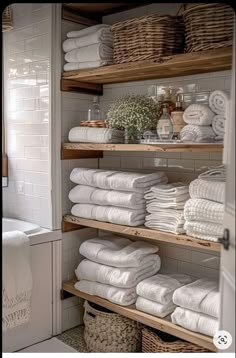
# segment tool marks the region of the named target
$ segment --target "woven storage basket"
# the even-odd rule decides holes
[[[2,32],[5,32],[10,30],[13,29],[13,21],[12,10],[11,6],[8,6],[3,10],[2,15]]]
[[[80,122],[80,126],[87,127],[105,128],[106,126],[106,122],[102,120],[93,120],[91,121],[82,121]]]
[[[97,353],[102,352],[106,353],[115,352],[141,352],[141,325],[134,321],[120,315],[112,312],[92,303],[85,301],[84,324],[85,325],[84,336],[88,351]]]
[[[178,53],[183,52],[184,48],[184,26],[182,16],[173,16],[165,15],[167,16],[150,15],[145,17],[136,18],[117,23],[112,26],[113,40],[113,63],[124,63],[136,61],[148,60],[152,59],[158,61],[164,56],[166,56]]]
[[[192,52],[230,46],[232,45],[234,24],[234,11],[229,5],[216,3],[209,4],[192,4],[184,5],[182,13],[185,26],[185,52]]]
[[[209,352],[208,350],[192,343],[186,342],[166,333],[148,328],[142,328],[142,352],[145,353],[169,352],[176,353],[184,353],[205,352]]]

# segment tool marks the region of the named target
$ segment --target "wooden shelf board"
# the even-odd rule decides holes
[[[102,158],[103,156],[103,151],[99,150],[82,150],[77,151],[69,148],[65,149],[62,146],[61,154],[61,158],[62,160],[73,159],[85,159],[98,158]]]
[[[153,79],[192,75],[195,74],[206,73],[231,69],[232,65],[232,47],[217,49],[169,56],[160,63],[158,63],[153,60],[135,62],[99,67],[101,68],[85,70],[63,72],[63,78],[65,79],[78,80],[76,81],[98,84],[104,84]]]
[[[148,326],[162,331],[198,345],[212,351],[217,352],[216,348],[213,343],[212,337],[207,336],[187,330],[183,328],[172,323],[170,319],[162,319],[148,314],[140,311],[136,310],[134,305],[130,306],[120,306],[102,298],[84,293],[74,288],[75,280],[69,280],[71,281],[64,282],[62,287],[64,291],[65,291],[99,305],[110,310],[128,318],[139,322]]]
[[[89,94],[94,95],[103,95],[103,86],[100,84],[87,83],[69,79],[63,79],[62,77],[61,82],[61,91],[72,92]]]
[[[220,252],[221,248],[221,244],[217,242],[202,240],[185,235],[178,235],[167,232],[149,229],[143,226],[141,227],[132,227],[121,225],[114,224],[88,219],[78,217],[71,215],[64,215],[64,225],[65,222],[78,225],[78,229],[83,229],[84,227],[88,227],[111,232],[126,235],[128,235],[140,238],[145,238],[150,240],[157,241],[179,245],[189,247],[207,250],[216,252]],[[75,229],[75,227],[72,228]]]

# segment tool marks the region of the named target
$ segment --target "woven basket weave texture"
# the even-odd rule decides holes
[[[13,29],[13,19],[12,10],[11,6],[8,6],[3,10],[2,15],[2,31],[5,32],[10,30]]]

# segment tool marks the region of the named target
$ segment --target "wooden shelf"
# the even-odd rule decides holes
[[[170,318],[162,319],[148,314],[140,311],[136,310],[134,305],[130,306],[121,306],[104,299],[97,296],[93,296],[82,292],[74,288],[76,280],[72,280],[67,282],[64,282],[62,287],[64,291],[65,291],[99,305],[110,310],[128,318],[139,322],[148,326],[162,331],[175,336],[182,339],[198,345],[214,352],[217,352],[216,348],[213,343],[212,337],[207,336],[187,330],[181,327],[176,325],[171,322]]]
[[[87,219],[82,218],[71,215],[65,215],[63,219],[63,226],[62,231],[66,232],[74,230],[79,229],[83,229],[86,227],[117,233],[121,235],[128,235],[140,238],[145,238],[150,240],[174,244],[183,246],[188,247],[202,249],[207,250],[215,252],[220,252],[221,248],[221,244],[217,242],[202,240],[185,235],[178,235],[167,232],[149,229],[143,226],[141,227],[132,227],[121,225],[114,224]]]

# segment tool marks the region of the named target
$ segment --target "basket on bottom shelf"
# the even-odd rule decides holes
[[[129,319],[102,307],[87,301],[85,301],[84,308],[85,308],[84,317],[84,326],[85,324],[84,337],[88,351],[98,353],[102,352],[107,353],[115,352],[119,353],[130,352],[141,352],[141,324],[135,321]]]
[[[161,353],[167,352],[176,353],[207,352],[211,352],[204,348],[189,342],[184,341],[176,337],[163,332],[152,329],[142,328],[142,353],[152,353],[163,352]]]

